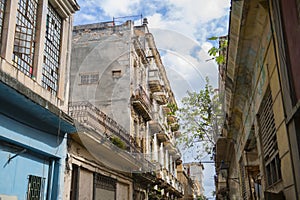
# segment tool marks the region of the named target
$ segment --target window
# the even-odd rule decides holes
[[[89,84],[98,84],[99,78],[99,74],[97,73],[93,73],[89,74],[81,74],[80,77],[80,84],[84,85]]]
[[[58,90],[59,70],[60,51],[61,39],[62,19],[59,15],[49,3],[48,6],[46,26],[46,38],[45,43],[44,58],[42,74],[42,86],[48,90],[51,91],[52,94],[56,95]]]
[[[281,172],[279,155],[277,143],[276,131],[274,115],[272,107],[273,106],[272,97],[271,93],[269,88],[268,88],[264,97],[261,104],[258,115],[258,119],[260,131],[260,135],[263,152],[264,156],[265,166],[267,181],[267,185],[270,186],[278,182],[281,178]]]
[[[100,175],[102,174],[95,173],[94,176],[94,199],[101,200],[115,200],[116,198],[116,179],[111,178],[106,176]]]
[[[280,163],[279,154],[276,154],[274,159],[271,160],[266,166],[266,173],[268,181],[268,185],[271,185],[279,181],[281,178]]]
[[[38,0],[19,0],[18,5],[16,24],[15,33],[14,43],[13,56],[13,65],[19,69],[22,72],[31,78],[33,75],[33,60],[35,45],[35,39],[37,12]]]
[[[76,200],[78,199],[79,183],[79,177],[80,169],[77,165],[73,164],[72,167],[72,174],[71,185],[70,196],[72,200]]]
[[[90,83],[93,84],[98,83],[99,78],[99,74],[91,74],[90,77]]]
[[[4,17],[5,6],[6,0],[0,0],[0,45],[2,42],[1,43],[2,37],[2,29],[3,25]]]
[[[121,70],[113,70],[112,73],[113,78],[120,78],[121,76]]]
[[[28,200],[39,200],[43,199],[44,194],[43,191],[44,191],[44,187],[45,179],[41,177],[32,175],[30,175],[29,174],[28,181],[27,199]]]

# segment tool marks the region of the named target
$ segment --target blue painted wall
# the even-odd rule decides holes
[[[0,114],[0,195],[6,195],[17,196],[19,200],[22,199],[26,199],[28,182],[28,176],[31,175],[39,176],[45,178],[45,183],[44,196],[46,200],[46,195],[52,199],[62,199],[62,194],[64,169],[66,152],[66,133],[64,137],[51,134],[34,129],[26,125]],[[25,148],[27,151],[15,157],[8,164],[9,157],[13,156]],[[51,186],[47,182],[53,180]],[[53,171],[51,166],[54,166]],[[50,193],[50,188],[51,190],[51,196]]]

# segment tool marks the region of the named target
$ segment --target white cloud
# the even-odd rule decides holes
[[[81,20],[88,21],[92,21],[96,20],[96,16],[95,15],[87,14],[81,13],[83,14],[79,14],[77,17],[81,18]]]
[[[140,0],[113,0],[115,1],[109,0],[98,0],[99,5],[104,11],[106,15],[113,17],[119,17],[124,15],[128,15],[128,13],[130,13],[138,7],[140,3]],[[137,14],[139,14],[138,12]]]
[[[150,27],[157,28],[166,28],[177,31],[189,37],[193,37],[193,36],[202,25],[211,21],[212,20],[220,18],[226,15],[228,15],[229,1],[219,0],[209,0],[211,1],[201,0],[197,1],[193,0],[184,0],[186,1],[178,0],[170,0],[165,3],[169,6],[164,16],[160,18],[160,23],[155,17],[155,22],[156,23],[152,24],[152,18],[155,14],[149,16]]]
[[[175,16],[183,19],[191,24],[197,24],[198,22],[203,23],[205,23],[213,19],[219,18],[227,14],[227,9],[229,6],[229,1],[219,0],[209,0],[211,1],[203,0],[197,0],[199,1],[191,0],[184,0],[186,1],[178,0],[169,0],[170,3],[174,5],[173,9],[178,16]]]

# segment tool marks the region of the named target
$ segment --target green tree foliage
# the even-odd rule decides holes
[[[218,47],[214,46],[210,49],[208,50],[208,54],[214,58],[211,59],[213,59],[218,63],[216,64],[222,65],[220,64],[225,64],[226,60],[226,54],[228,43],[227,37],[212,37],[207,39],[213,41],[218,41]]]
[[[197,196],[197,200],[207,200],[207,198],[203,195],[198,197]]]
[[[115,145],[121,149],[125,150],[126,148],[126,144],[119,138],[115,136],[111,136],[113,137],[110,137],[110,141]]]
[[[206,76],[206,84],[204,88],[198,92],[188,92],[186,97],[182,98],[182,107],[178,109],[182,130],[181,128],[182,135],[180,138],[180,142],[187,148],[194,147],[198,142],[202,143],[202,145],[196,145],[201,146],[198,150],[197,158],[202,156],[201,154],[205,152],[212,155],[215,144],[215,137],[218,132],[219,124],[219,118],[221,110],[219,101],[218,92],[214,91],[212,87],[209,83],[209,80]]]

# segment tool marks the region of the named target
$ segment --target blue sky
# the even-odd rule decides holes
[[[119,17],[137,15],[142,15],[148,19],[148,27],[153,34],[158,48],[161,54],[173,91],[178,102],[185,95],[187,90],[192,91],[199,91],[204,85],[204,77],[208,76],[213,86],[217,87],[218,74],[217,65],[212,61],[206,61],[210,59],[207,52],[214,44],[206,39],[212,36],[222,36],[228,34],[228,21],[230,5],[230,0],[76,0],[82,9],[75,14],[74,21],[75,25],[107,21],[111,21],[115,17]],[[205,164],[204,176],[205,196],[210,197],[214,188],[214,169],[212,164]],[[185,153],[183,158],[185,162],[193,161],[193,152]],[[140,21],[136,17],[135,25],[139,25]],[[207,161],[210,157],[204,157]]]

